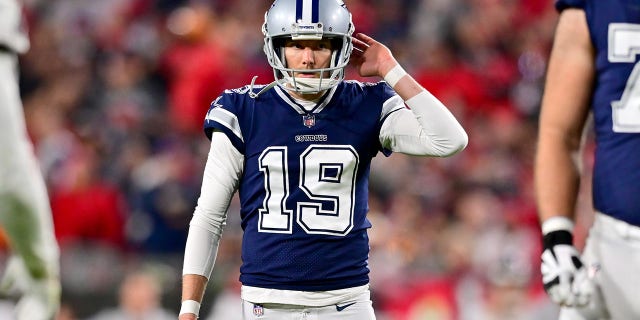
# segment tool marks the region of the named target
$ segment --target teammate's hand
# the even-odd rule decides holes
[[[544,287],[551,300],[560,305],[565,306],[583,306],[589,303],[593,291],[593,287],[586,270],[579,256],[577,249],[572,245],[573,237],[569,228],[562,228],[550,231],[544,234],[544,250],[542,254],[541,270]]]
[[[61,291],[60,282],[58,276],[49,276],[39,279],[35,279],[28,271],[22,259],[13,255],[7,264],[3,278],[0,282],[0,290],[6,293],[19,295],[19,299],[15,307],[15,319],[20,320],[48,320],[53,319],[59,308]]]

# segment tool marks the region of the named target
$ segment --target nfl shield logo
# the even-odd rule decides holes
[[[263,306],[262,306],[258,304],[254,304],[253,308],[253,312],[254,316],[259,317],[263,316],[264,314],[264,310]]]
[[[314,126],[315,124],[315,115],[311,114],[308,114],[303,116],[303,123],[306,127],[310,128]]]

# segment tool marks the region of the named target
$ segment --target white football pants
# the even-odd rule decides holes
[[[318,307],[301,306],[281,304],[256,304],[243,300],[242,304],[243,312],[243,320],[374,320],[376,319],[370,298],[368,292],[362,294],[354,299],[346,301],[333,305]]]
[[[619,320],[640,319],[640,227],[630,225],[626,223],[601,213],[596,213],[594,223],[589,232],[586,245],[583,254],[583,263],[595,273],[594,280],[597,289],[596,296],[586,308],[562,308],[560,314],[560,320],[595,320],[606,319]]]
[[[36,264],[48,264],[49,272],[58,273],[58,249],[53,229],[52,216],[47,192],[43,177],[33,151],[32,145],[27,134],[18,85],[17,55],[1,51],[0,56],[0,223],[3,227],[16,251],[22,256],[27,267],[33,272]],[[41,261],[32,263],[31,259]]]

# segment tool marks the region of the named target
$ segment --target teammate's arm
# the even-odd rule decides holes
[[[383,125],[380,139],[383,146],[393,151],[414,155],[449,156],[458,152],[465,148],[468,142],[468,137],[464,129],[447,108],[412,77],[404,71],[387,47],[364,34],[358,34],[353,38],[354,48],[351,59],[352,63],[358,70],[361,76],[376,76],[383,77],[403,101],[389,101],[389,103],[406,103],[411,110],[402,110],[391,113]]]
[[[595,69],[594,64],[594,51],[590,39],[584,11],[576,9],[567,9],[562,12],[557,26],[554,43],[549,61],[540,117],[538,143],[535,164],[535,174],[537,203],[541,221],[560,215],[572,220],[579,186],[581,151],[583,132],[588,113]]]
[[[184,256],[182,295],[182,305],[179,317],[180,320],[192,320],[197,318],[199,307],[205,292],[205,288],[214,266],[220,239],[226,220],[228,207],[233,195],[238,188],[239,179],[242,174],[244,157],[238,150],[234,148],[227,136],[220,132],[214,131],[211,138],[211,146],[204,172],[200,198],[191,221]]]
[[[581,304],[583,298],[572,293],[570,287],[576,272],[582,267],[572,243],[572,234],[575,206],[580,183],[581,165],[581,148],[586,120],[589,112],[589,106],[595,71],[594,62],[594,50],[591,41],[584,11],[577,9],[566,9],[561,13],[557,27],[547,73],[540,118],[537,151],[535,159],[535,181],[536,201],[544,236],[545,248],[542,258],[543,281],[550,296],[555,302],[565,305]]]

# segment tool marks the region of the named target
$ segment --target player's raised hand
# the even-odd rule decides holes
[[[543,225],[544,243],[544,250],[542,254],[541,272],[544,287],[551,300],[560,305],[565,306],[584,306],[589,303],[593,291],[587,289],[591,286],[584,285],[586,281],[590,281],[587,276],[587,272],[580,258],[577,250],[573,245],[573,237],[571,232],[572,224],[567,218],[555,217],[547,220]]]
[[[375,76],[382,77],[398,63],[390,51],[385,45],[362,33],[358,33],[352,38],[354,49],[351,55],[350,63],[358,70],[359,75],[364,77]]]

